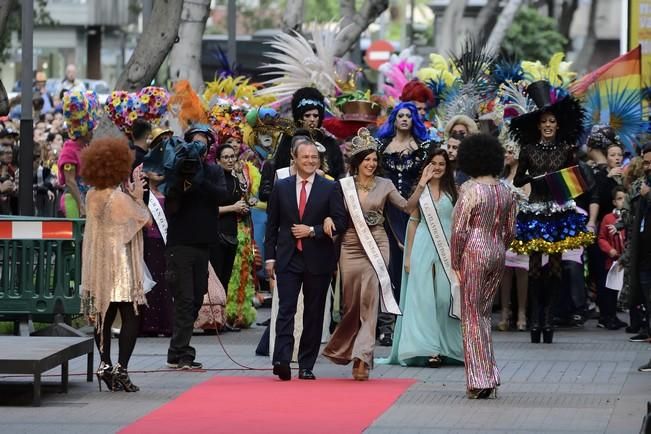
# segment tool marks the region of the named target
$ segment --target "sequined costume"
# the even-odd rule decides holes
[[[381,156],[382,172],[384,176],[390,179],[404,198],[408,198],[412,191],[413,186],[418,182],[418,178],[423,165],[427,160],[427,155],[435,144],[429,140],[418,143],[418,149],[411,152],[395,153],[384,152],[391,142],[393,138],[378,140],[378,151]],[[406,229],[409,215],[391,205],[387,206],[385,228],[390,235],[391,257],[389,270],[394,286],[399,289],[402,273],[402,247],[405,241]]]
[[[541,175],[554,172],[574,165],[573,146],[565,143],[535,143],[524,146],[521,152],[517,172],[514,179],[514,186],[521,187],[527,183],[531,183],[531,192],[528,205],[524,203],[518,216],[516,240],[511,247],[517,253],[526,254],[537,252],[555,254],[587,245],[591,243],[594,237],[586,228],[587,219],[585,215],[576,212],[576,206],[573,200],[563,204],[555,203],[543,179],[533,179]]]
[[[501,183],[493,184],[482,184],[471,179],[464,184],[454,211],[451,242],[451,252],[452,268],[459,272],[462,298],[461,313],[466,378],[468,390],[494,388],[500,384],[499,372],[494,357],[491,334],[491,312],[494,297],[499,288],[505,265],[505,251],[515,235],[515,220],[517,207],[514,195],[507,186]]]

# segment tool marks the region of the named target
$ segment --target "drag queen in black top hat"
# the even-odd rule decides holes
[[[578,248],[592,243],[595,237],[586,227],[586,217],[576,211],[576,205],[573,200],[562,203],[555,202],[543,176],[576,165],[574,154],[578,139],[583,130],[584,112],[579,102],[562,88],[556,88],[546,81],[537,81],[529,85],[526,91],[528,98],[534,102],[536,107],[533,111],[520,115],[511,121],[510,130],[522,147],[517,172],[514,179],[514,185],[519,188],[530,182],[531,192],[528,204],[523,205],[518,216],[516,239],[511,248],[516,252],[530,255],[529,279],[531,311],[531,341],[539,344],[542,333],[544,343],[551,343],[553,339],[552,308],[561,284],[561,256],[564,251]],[[548,262],[543,265],[543,255],[548,255]]]

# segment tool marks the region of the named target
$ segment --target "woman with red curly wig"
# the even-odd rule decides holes
[[[95,326],[95,338],[101,357],[101,363],[97,372],[98,382],[104,381],[110,390],[139,391],[138,387],[133,384],[128,376],[127,365],[133,351],[139,330],[138,306],[146,303],[143,285],[143,243],[142,228],[151,223],[149,211],[143,200],[143,188],[144,182],[140,167],[133,172],[134,183],[129,180],[134,156],[130,151],[126,139],[114,138],[95,139],[81,154],[82,168],[81,176],[92,188],[86,195],[86,221],[82,251],[82,312]],[[118,363],[113,367],[110,355],[111,327],[119,310],[122,324],[119,340],[119,352]]]

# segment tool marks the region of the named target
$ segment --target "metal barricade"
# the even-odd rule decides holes
[[[80,312],[80,303],[79,288],[81,280],[81,244],[85,219],[71,219],[12,217],[0,218],[0,320],[9,321],[29,321],[52,322],[57,315],[69,319]]]

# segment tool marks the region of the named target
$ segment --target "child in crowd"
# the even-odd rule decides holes
[[[615,207],[613,212],[606,214],[601,223],[598,240],[599,249],[606,255],[605,266],[606,270],[610,270],[612,264],[623,254],[626,238],[626,233],[625,229],[617,229],[616,225],[621,219],[621,214],[626,198],[626,190],[624,186],[618,185],[612,191],[612,202]],[[612,307],[611,317],[609,321],[605,323],[605,327],[609,329],[618,329],[618,321],[616,321],[617,291],[609,291],[608,305]]]
[[[605,216],[601,223],[599,234],[598,243],[600,248],[607,256],[605,265],[607,270],[610,269],[614,261],[620,257],[624,249],[626,232],[625,229],[618,230],[614,225],[621,219],[621,214],[626,198],[626,189],[622,186],[616,186],[612,192],[612,202],[615,207],[613,211]]]

